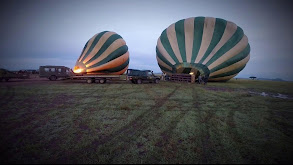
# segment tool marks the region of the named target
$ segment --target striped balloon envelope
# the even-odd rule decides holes
[[[114,32],[105,31],[95,35],[88,40],[83,49],[80,56],[77,61],[73,71],[76,73],[99,74],[111,74],[120,75],[124,73],[127,69],[129,64],[129,55],[128,48],[125,41],[121,36]]]
[[[234,23],[220,18],[204,17],[193,17],[191,18],[183,19],[171,25],[162,32],[157,42],[156,51],[158,64],[163,72],[169,75],[176,73],[181,73],[201,75],[209,75],[209,81],[226,81],[237,75],[246,65],[250,57],[250,47],[247,36],[244,33],[242,29]]]

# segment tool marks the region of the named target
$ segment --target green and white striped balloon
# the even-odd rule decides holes
[[[246,65],[250,57],[250,47],[247,36],[246,36],[241,28],[234,23],[220,18],[204,17],[194,17],[190,18],[184,19],[170,25],[167,29],[166,28],[158,39],[156,48],[158,65],[165,74],[182,73],[189,73],[191,72],[209,75],[209,81],[226,81],[237,75]]]
[[[79,58],[78,59],[74,68],[74,73],[101,74],[113,74],[120,75],[124,73],[127,69],[129,64],[129,55],[128,48],[125,41],[121,36],[114,32],[107,31],[103,31],[95,35],[87,41],[83,49]]]

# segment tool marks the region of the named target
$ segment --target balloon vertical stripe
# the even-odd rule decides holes
[[[182,57],[179,50],[177,38],[175,30],[175,24],[171,24],[169,28],[167,28],[167,35],[171,48],[173,52],[176,57],[176,58],[180,63],[184,62],[182,60]]]
[[[203,56],[211,42],[213,34],[215,23],[215,18],[206,17],[205,20],[203,32],[202,41],[198,54],[196,58],[195,63],[199,63],[199,62],[203,57]]]
[[[212,39],[208,48],[204,55],[199,62],[200,63],[202,63],[212,51],[216,46],[219,42],[222,37],[223,34],[226,26],[227,21],[226,21],[222,19],[217,18],[216,20],[215,27],[213,34]]]
[[[182,57],[182,62],[186,62],[187,60],[186,61],[185,41],[185,34],[183,33],[184,31],[184,20],[179,20],[181,21],[178,21],[175,25],[176,36],[179,49],[181,57]]]
[[[185,38],[184,36],[185,40],[185,44],[186,56],[186,62],[190,63],[191,62],[192,54],[193,47],[194,35],[190,35],[190,34],[194,34],[194,18],[189,18],[184,21],[184,28],[185,34],[184,32]]]
[[[205,19],[204,17],[196,17],[194,20],[194,34],[193,38],[194,38],[193,44],[193,48],[192,55],[191,63],[195,63],[194,62],[196,58],[198,53],[201,46],[202,40],[203,30]],[[192,35],[191,33],[190,35]]]

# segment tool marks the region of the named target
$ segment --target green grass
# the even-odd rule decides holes
[[[146,84],[114,83],[98,84],[76,83],[67,80],[59,83],[21,84],[10,85],[6,83],[0,83],[0,108],[1,138],[0,143],[1,163],[173,163],[292,163],[293,143],[292,137],[293,133],[293,100],[259,96],[249,93],[249,91],[286,94],[293,97],[293,83],[249,80],[232,80],[226,83],[210,83],[206,86],[195,84],[164,82],[157,84]]]

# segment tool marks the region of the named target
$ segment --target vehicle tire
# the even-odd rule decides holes
[[[103,84],[107,81],[104,79],[100,79],[99,82],[101,84]]]
[[[88,80],[87,78],[87,83],[90,84],[94,82],[95,80],[91,78],[89,78]]]
[[[158,84],[159,83],[159,79],[155,79],[155,83]]]
[[[137,84],[141,84],[142,82],[141,78],[140,80],[139,78],[137,81]]]
[[[55,76],[51,76],[50,75],[49,80],[54,81],[58,80],[57,79],[57,77]]]

